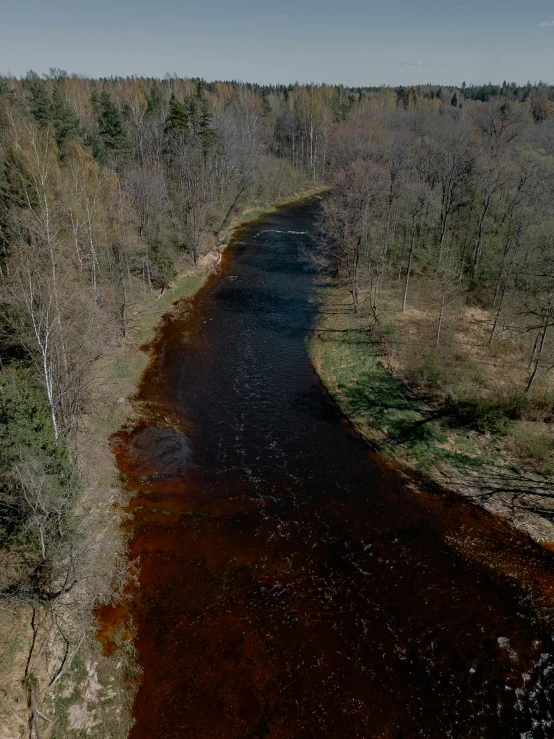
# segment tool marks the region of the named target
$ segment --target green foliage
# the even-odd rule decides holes
[[[49,505],[60,511],[56,501],[67,497],[67,490],[72,486],[72,472],[67,447],[64,442],[56,442],[53,432],[47,400],[43,389],[29,368],[12,366],[0,371],[0,483],[4,489],[4,494],[0,496],[0,540],[22,543],[27,540],[34,548],[38,545],[33,527],[26,524],[34,514],[29,507],[29,502],[20,492],[22,481],[12,472],[17,464],[24,463],[27,477],[34,476],[42,481],[45,508]],[[43,525],[45,533],[57,525],[53,517]]]
[[[170,255],[162,245],[155,243],[150,250],[150,257],[152,266],[151,275],[152,284],[158,288],[166,287],[171,282],[177,278],[177,271]]]
[[[163,109],[164,103],[164,97],[158,84],[154,83],[146,95],[147,105],[146,113],[149,115],[154,115],[158,113]]]
[[[183,104],[178,101],[173,94],[170,99],[168,115],[167,115],[165,123],[165,130],[180,133],[187,133],[189,126],[189,121]]]
[[[28,78],[27,84],[31,97],[31,111],[39,127],[45,129],[52,120],[52,108],[50,99],[47,91],[46,84],[37,76]]]
[[[435,351],[430,351],[420,356],[418,361],[407,369],[407,378],[410,383],[417,386],[435,390],[440,389],[444,383],[444,363],[440,354]]]
[[[519,426],[514,433],[514,440],[521,456],[539,461],[544,461],[550,458],[554,450],[554,444],[552,439],[540,433],[535,432],[523,426]]]
[[[394,344],[398,337],[396,328],[392,322],[380,320],[374,327],[372,332],[374,339],[388,345]]]
[[[514,418],[514,408],[509,401],[486,398],[474,398],[461,401],[457,404],[456,411],[458,417],[461,422],[481,433],[486,433],[503,436],[508,434],[513,424]]]
[[[197,96],[191,95],[185,99],[184,107],[192,131],[196,136],[199,131],[199,101]]]
[[[46,461],[50,470],[62,478],[68,475],[69,462],[65,445],[56,443],[52,426],[49,407],[44,389],[29,368],[15,366],[11,366],[0,371],[0,476],[8,472],[12,464],[24,455],[29,455]]]
[[[108,92],[104,89],[98,99],[97,107],[99,111],[98,117],[99,135],[101,141],[108,155],[115,160],[120,160],[125,158],[129,155],[131,148],[123,123],[123,120],[120,112],[114,104]]]
[[[27,83],[31,98],[31,111],[40,129],[45,130],[49,128],[53,129],[58,147],[62,147],[65,143],[81,136],[82,132],[80,121],[76,113],[67,103],[63,95],[63,81],[60,77],[56,82],[50,99],[46,83],[37,77],[29,77]]]
[[[85,145],[89,146],[96,161],[105,166],[108,162],[107,153],[100,136],[90,132],[86,132],[84,139]]]
[[[13,88],[4,80],[0,78],[0,100],[4,99],[5,100],[15,100],[15,93]]]
[[[82,133],[82,130],[79,118],[73,109],[67,103],[64,99],[61,86],[58,82],[54,88],[51,106],[51,115],[56,134],[56,140],[59,147],[62,147],[65,143],[80,137]]]

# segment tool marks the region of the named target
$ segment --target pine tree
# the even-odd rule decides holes
[[[458,103],[457,95],[458,94],[454,93],[451,99],[451,104],[453,107],[457,107]]]
[[[184,133],[188,131],[189,125],[187,114],[186,114],[184,105],[177,100],[174,94],[172,94],[169,104],[169,109],[165,124],[165,131],[174,131],[180,133]]]

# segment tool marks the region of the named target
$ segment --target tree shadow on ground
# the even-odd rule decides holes
[[[345,398],[350,413],[358,421],[380,431],[385,434],[384,445],[394,447],[402,445],[408,455],[417,460],[419,471],[428,471],[433,464],[439,461],[447,462],[458,468],[479,469],[490,460],[486,458],[453,451],[441,446],[449,439],[438,423],[447,419],[450,415],[447,411],[440,409],[435,410],[421,408],[421,399],[417,398],[403,382],[377,365],[373,370],[361,373],[353,384],[339,383],[339,392]]]

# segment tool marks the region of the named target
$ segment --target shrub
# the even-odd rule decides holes
[[[482,433],[489,433],[495,435],[506,435],[509,431],[514,421],[510,417],[506,403],[501,401],[483,398],[477,398],[458,402],[457,409],[458,416],[462,423]]]
[[[529,407],[530,403],[528,395],[520,391],[512,393],[506,398],[505,405],[507,415],[513,420],[517,420],[521,419]]]
[[[424,387],[434,390],[437,390],[443,387],[445,382],[442,357],[434,350],[422,356],[414,365],[408,367],[407,374],[408,382],[417,386]]]

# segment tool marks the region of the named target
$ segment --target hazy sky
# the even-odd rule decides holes
[[[352,85],[483,82],[554,80],[554,0],[375,0],[165,0],[0,0],[0,72],[21,76],[31,69],[42,74],[52,67],[92,76],[130,75],[159,76],[174,72],[181,76],[271,82],[325,82]]]

